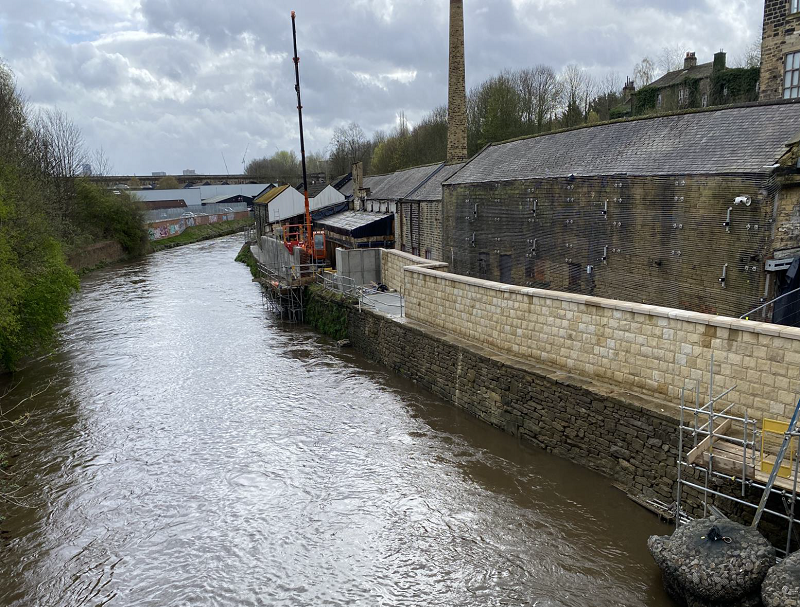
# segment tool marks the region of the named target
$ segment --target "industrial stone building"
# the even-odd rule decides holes
[[[739,317],[787,287],[786,269],[800,253],[800,176],[797,169],[800,103],[785,102],[627,121],[490,145],[444,182],[442,210],[443,236],[442,260],[449,263],[453,272],[517,285],[573,292]]]
[[[398,202],[397,213],[397,248],[425,258],[441,261],[443,257],[442,246],[442,218],[441,207],[443,182],[449,178],[464,166],[463,162],[451,165],[439,165],[438,169],[422,184]]]

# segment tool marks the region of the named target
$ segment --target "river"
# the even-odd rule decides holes
[[[0,604],[12,606],[345,606],[492,606],[670,606],[646,547],[647,536],[670,530],[609,485],[609,480],[509,437],[309,330],[283,325],[267,312],[246,267],[233,261],[241,243],[239,235],[157,253],[141,261],[101,270],[85,278],[53,355],[30,363],[15,379],[20,382],[3,407],[33,391],[45,390],[22,406],[32,414],[14,460],[21,500],[3,524]]]

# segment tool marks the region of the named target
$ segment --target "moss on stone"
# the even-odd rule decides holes
[[[348,338],[348,313],[354,303],[353,299],[328,291],[317,285],[307,287],[305,295],[306,303],[304,315],[306,323],[323,334],[337,340]]]

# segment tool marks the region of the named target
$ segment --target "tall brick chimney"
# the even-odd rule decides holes
[[[697,66],[697,58],[695,52],[687,52],[684,61],[684,71]]]
[[[465,68],[464,33],[463,0],[450,0],[449,72],[448,125],[447,163],[451,164],[465,161],[467,157],[467,124],[466,101]]]

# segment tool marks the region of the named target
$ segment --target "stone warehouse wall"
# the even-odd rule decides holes
[[[404,268],[407,266],[420,266],[447,272],[448,264],[439,262],[434,262],[402,251],[387,249],[381,251],[381,282],[392,290],[402,294],[404,291]]]
[[[625,176],[557,178],[444,186],[443,206],[443,259],[451,263],[451,272],[517,285],[590,295],[738,317],[759,306],[766,289],[765,261],[770,258],[777,184],[773,177],[750,175],[696,175],[688,176],[631,177]],[[735,204],[736,198],[749,197],[751,205]],[[730,225],[725,226],[729,208],[731,212]]]
[[[403,269],[406,318],[416,320],[495,351],[634,393],[657,398],[660,402],[678,404],[681,386],[698,387],[702,396],[708,394],[710,360],[714,354],[714,394],[738,385],[726,400],[750,411],[750,416],[790,418],[800,389],[800,329],[573,294],[525,288],[456,275],[422,267],[407,266]]]
[[[413,253],[416,247],[419,256],[429,260],[443,261],[442,237],[441,200],[432,201],[405,201],[398,205],[398,212],[395,222],[397,233],[395,244],[400,250]]]

